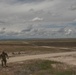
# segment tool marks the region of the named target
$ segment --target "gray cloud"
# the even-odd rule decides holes
[[[29,25],[31,26],[27,26],[27,28],[23,29],[20,31],[13,31],[15,30],[11,31],[13,30],[8,30],[5,28],[1,28],[0,31],[0,36],[5,36],[13,38],[11,37],[15,38],[19,38],[17,37],[21,38],[25,38],[30,37],[30,38],[34,37],[32,38],[37,37],[35,38],[39,37],[37,38],[43,38],[41,37],[46,38],[44,37],[48,38],[59,37],[67,37],[67,36],[71,37],[71,36],[76,34],[76,26],[74,27],[71,26],[67,27],[69,26],[65,27],[60,27],[57,25],[56,27],[52,27],[51,25],[48,27],[47,28],[45,24],[44,29],[42,26],[42,29],[39,25],[39,27],[34,25]],[[58,27],[57,28],[57,26],[58,26]],[[25,37],[25,35],[26,35],[26,36]]]
[[[41,2],[46,0],[16,0],[16,2],[18,2],[25,3],[23,2],[27,3],[38,2],[36,3]]]
[[[65,38],[69,33],[70,35],[68,36],[72,36],[75,37],[76,37],[75,35],[73,36],[74,35],[72,34],[76,34],[75,26],[76,24],[73,25],[73,23],[69,24],[71,22],[76,22],[75,20],[76,18],[76,0],[0,0],[0,26],[1,30],[0,31],[0,35],[6,35],[10,37],[12,35],[17,37],[18,36],[23,37],[21,36],[26,37],[25,35],[30,36],[28,37],[33,37],[34,34],[34,37],[50,37],[50,38],[54,36],[58,37],[59,36],[63,37],[64,34]],[[59,25],[56,23],[60,23]],[[50,23],[55,23],[53,24]],[[65,24],[62,24],[63,23]],[[70,26],[72,27],[69,27]]]
[[[5,29],[7,28],[1,28],[0,30],[0,34],[4,34],[5,33]]]
[[[6,34],[8,37],[8,35],[12,36],[16,36],[20,33],[19,32],[9,31],[11,32],[7,32]]]
[[[6,22],[4,22],[4,21],[0,21],[1,24]]]
[[[24,29],[20,31],[22,32],[20,33],[24,33],[29,32],[32,30],[32,25],[28,26]]]
[[[76,10],[76,3],[74,6],[73,4],[70,8],[70,10],[74,10],[72,11]]]

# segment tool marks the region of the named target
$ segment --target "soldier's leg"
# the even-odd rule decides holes
[[[7,60],[4,60],[4,64],[6,67],[7,65],[6,66],[7,61]]]
[[[1,60],[1,64],[3,68],[3,60]]]

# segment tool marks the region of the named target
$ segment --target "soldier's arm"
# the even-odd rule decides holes
[[[0,60],[2,56],[0,53]]]
[[[6,52],[6,57],[9,58],[8,54]]]

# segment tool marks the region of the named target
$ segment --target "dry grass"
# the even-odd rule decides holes
[[[50,53],[55,52],[53,53],[57,52],[61,52],[72,51],[74,50],[68,49],[59,49],[58,47],[64,47],[71,48],[69,47],[74,48],[76,47],[76,39],[75,41],[73,40],[33,40],[25,41],[27,40],[18,41],[14,40],[16,41],[11,41],[7,40],[9,41],[0,41],[0,51],[5,50],[8,52],[19,52],[24,51],[25,54],[37,54],[46,53]],[[47,47],[41,47],[44,46],[49,46],[49,48]],[[50,48],[52,47],[56,47],[57,48]]]
[[[45,60],[32,60],[28,61],[22,62],[7,64],[10,65],[6,68],[1,68],[0,66],[0,75],[76,75],[76,67],[71,66],[58,62],[51,61]]]

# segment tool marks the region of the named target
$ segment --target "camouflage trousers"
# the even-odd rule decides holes
[[[4,66],[8,66],[6,65],[7,61],[6,58],[4,61],[2,58],[1,62],[2,68]]]

